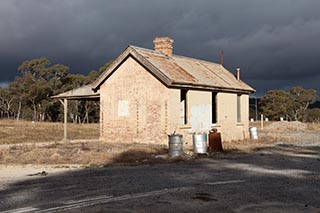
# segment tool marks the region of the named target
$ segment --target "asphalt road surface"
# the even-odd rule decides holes
[[[218,155],[208,158],[202,158],[192,161],[163,164],[83,169],[59,174],[50,174],[46,176],[28,177],[17,182],[13,182],[0,190],[0,212],[13,212],[17,213],[28,212],[320,212],[320,144],[305,145],[280,145],[270,148],[262,149],[250,154],[230,154]]]

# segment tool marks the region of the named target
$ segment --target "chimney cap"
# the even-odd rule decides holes
[[[159,36],[161,37],[156,37],[153,42],[169,42],[173,43],[175,41],[171,38],[166,36]]]

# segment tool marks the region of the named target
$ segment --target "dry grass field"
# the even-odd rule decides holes
[[[63,137],[63,123],[34,122],[28,121],[2,120],[0,120],[0,144],[32,143],[43,142],[61,141]],[[68,138],[72,140],[77,139],[99,139],[99,124],[72,124],[68,123]]]
[[[159,155],[167,153],[166,146],[160,145],[132,144],[107,144],[99,142],[99,124],[72,124],[68,123],[68,136],[69,142],[63,142],[63,123],[32,122],[26,121],[0,120],[0,164],[78,164],[94,166],[95,165],[103,165],[129,163],[138,163],[153,156]],[[151,157],[152,162],[156,162],[161,161],[161,159]]]
[[[57,164],[62,165],[79,164],[89,166],[97,166],[115,164],[127,164],[165,162],[174,160],[166,157],[168,145],[132,144],[117,144],[103,143],[98,141],[99,135],[99,124],[68,124],[68,134],[71,141],[67,142],[62,142],[63,134],[63,123],[35,123],[23,121],[0,120],[0,164]],[[250,123],[250,125],[258,127],[259,135],[259,140],[248,140],[223,142],[224,152],[219,154],[228,154],[253,152],[261,148],[266,147],[273,146],[277,143],[307,142],[320,143],[320,123],[306,124],[298,122],[266,122],[263,130],[261,130],[260,123]],[[191,151],[185,148],[186,154],[184,157],[177,160],[189,160],[196,157]]]

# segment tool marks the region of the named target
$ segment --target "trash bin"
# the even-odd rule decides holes
[[[257,127],[249,127],[250,135],[251,139],[258,140],[258,131]]]
[[[221,133],[217,132],[217,129],[213,129],[209,131],[209,152],[214,152],[223,151],[223,149],[221,139]]]
[[[169,143],[169,156],[171,157],[175,157],[183,155],[183,139],[182,141],[183,136],[181,134],[177,134],[173,133],[174,134],[168,135]]]
[[[205,133],[194,133],[193,136],[193,145],[194,153],[205,154],[207,153],[207,134]]]

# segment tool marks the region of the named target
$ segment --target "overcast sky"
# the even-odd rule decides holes
[[[235,73],[236,66],[241,68],[241,78],[257,90],[257,95],[261,96],[269,89],[287,89],[299,85],[320,91],[320,0],[314,0],[202,0],[196,1],[178,0],[112,0],[0,0],[0,86],[14,80],[15,76],[19,75],[17,68],[23,61],[46,56],[52,63],[59,63],[69,66],[72,73],[79,73],[88,74],[92,69],[96,70],[108,61],[114,59],[130,44],[152,49],[153,45],[152,41],[157,36],[168,36],[174,39],[174,53],[180,55],[203,59],[219,63],[221,49],[225,54],[225,66],[231,71]]]

